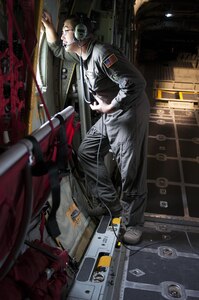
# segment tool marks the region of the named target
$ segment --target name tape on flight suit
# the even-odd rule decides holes
[[[105,59],[104,63],[107,68],[109,68],[118,61],[118,59],[114,53],[112,54]]]

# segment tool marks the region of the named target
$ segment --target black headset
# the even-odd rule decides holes
[[[82,14],[78,15],[77,17],[79,21],[79,24],[76,25],[74,31],[74,36],[75,40],[80,41],[82,41],[87,38],[92,31],[92,24],[90,19]]]
[[[84,20],[83,15],[80,15],[80,23],[75,26],[74,32],[74,36],[75,40],[80,41],[85,40],[83,39],[87,38],[88,34],[89,34],[87,26],[84,24]]]

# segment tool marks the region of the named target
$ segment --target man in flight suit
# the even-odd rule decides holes
[[[66,19],[63,26],[61,39],[63,44],[60,46],[55,29],[52,22],[51,16],[45,11],[42,21],[45,28],[48,44],[55,56],[65,59],[79,61],[80,56],[82,59],[85,78],[87,84],[95,99],[94,103],[90,104],[90,108],[95,111],[102,113],[101,117],[91,128],[82,142],[78,150],[78,156],[86,176],[91,193],[99,200],[99,205],[90,212],[90,215],[97,216],[105,214],[110,210],[113,216],[122,215],[124,229],[123,241],[129,244],[135,244],[140,241],[142,233],[140,226],[144,221],[144,214],[147,198],[146,168],[147,164],[147,145],[149,110],[149,102],[145,92],[146,81],[141,74],[118,49],[110,45],[98,42],[91,33],[91,27],[87,20],[82,23],[86,25],[83,39],[77,38],[76,33],[77,27],[80,22],[79,18],[73,16]],[[118,166],[121,175],[122,197],[120,202],[117,193],[108,173],[104,161],[104,157],[111,149]]]

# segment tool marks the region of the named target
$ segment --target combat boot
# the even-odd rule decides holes
[[[126,228],[126,230],[123,235],[123,242],[130,245],[134,245],[139,243],[141,239],[142,235],[142,231],[139,229],[133,226],[130,226]]]

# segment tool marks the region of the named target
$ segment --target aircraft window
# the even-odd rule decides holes
[[[47,88],[47,65],[46,61],[47,59],[48,47],[47,42],[45,36],[45,32],[43,32],[42,34],[41,32],[39,43],[39,53],[38,57],[37,74],[37,80],[42,92],[45,92]]]

